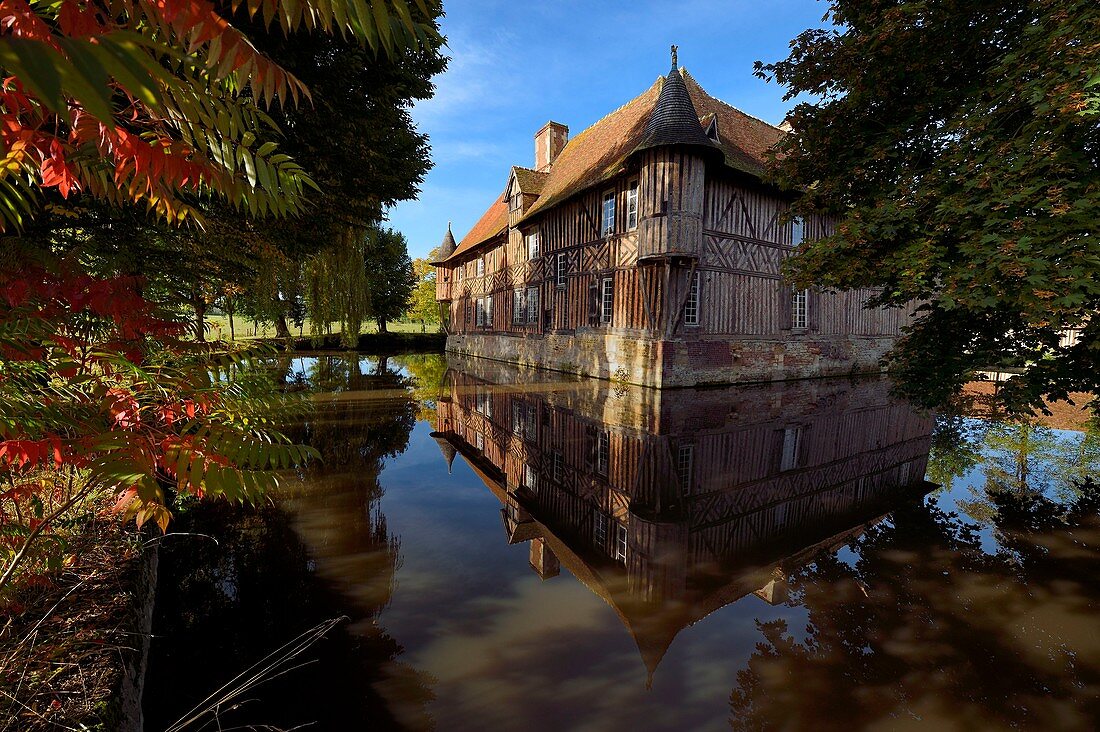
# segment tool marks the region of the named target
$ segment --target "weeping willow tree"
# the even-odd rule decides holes
[[[405,237],[397,231],[377,226],[358,231],[350,229],[335,242],[304,262],[303,275],[307,311],[310,322],[310,336],[315,345],[319,345],[334,324],[339,324],[342,344],[347,347],[356,347],[365,322],[372,317],[378,324],[379,331],[386,332],[386,323],[403,313],[415,283],[415,279]]]

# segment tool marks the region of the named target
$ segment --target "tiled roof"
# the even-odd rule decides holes
[[[514,167],[523,192],[539,192],[539,197],[523,216],[524,220],[619,173],[630,156],[647,142],[646,131],[666,82],[665,77],[659,77],[649,89],[570,139],[546,173]],[[682,84],[699,119],[716,118],[719,138],[717,145],[729,167],[758,176],[765,170],[767,152],[786,134],[777,127],[749,115],[709,95],[685,69],[678,69],[678,74]],[[502,194],[462,240],[453,256],[458,256],[496,236],[508,226],[507,204]],[[681,97],[677,102],[676,124],[687,126],[683,117],[684,105]],[[705,145],[715,146],[703,133],[701,123],[699,129]]]
[[[476,223],[461,241],[451,258],[459,256],[480,244],[496,236],[505,230],[508,224],[508,206],[503,192]]]
[[[513,168],[520,191],[526,194],[532,194],[539,195],[542,193],[546,180],[550,176],[549,172],[539,172],[531,169],[518,166],[514,166]]]

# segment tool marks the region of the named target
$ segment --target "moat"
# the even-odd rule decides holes
[[[982,420],[964,412],[932,416],[893,398],[887,380],[822,379],[720,389],[659,391],[433,355],[380,358],[351,355],[289,358],[275,365],[280,382],[312,393],[313,410],[287,434],[318,449],[324,459],[287,478],[273,503],[254,510],[206,503],[189,509],[161,548],[158,604],[145,700],[146,729],[166,729],[224,683],[314,625],[340,617],[334,627],[266,680],[225,701],[205,729],[253,728],[498,730],[864,729],[1093,729],[1100,712],[1100,499],[1100,435],[1059,425]]]

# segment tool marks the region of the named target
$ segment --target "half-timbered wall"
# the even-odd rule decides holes
[[[643,337],[787,337],[791,335],[790,290],[781,277],[781,263],[791,252],[793,225],[785,221],[787,202],[774,192],[716,172],[707,176],[705,186],[692,182],[701,176],[702,161],[684,153],[654,151],[636,172],[628,172],[572,198],[517,226],[454,266],[440,268],[452,302],[451,323],[455,332],[489,332],[515,335],[597,329]],[[811,292],[807,328],[793,335],[897,337],[911,310],[863,307],[874,291],[855,290],[844,292]],[[514,290],[538,287],[538,317],[517,322],[513,315]],[[692,276],[698,276],[699,323],[683,323],[681,313]],[[479,329],[469,315],[477,310],[470,300],[493,295],[493,322]],[[616,226],[609,236],[601,236],[602,200],[609,191],[616,197]],[[640,247],[642,255],[682,254],[698,257],[688,265],[639,264]],[[627,189],[638,184],[638,225],[627,228]],[[602,316],[603,279],[612,278],[613,311],[609,321]],[[812,219],[805,224],[804,237],[816,238],[828,233],[824,222]],[[525,234],[538,232],[540,256],[528,260]],[[678,213],[675,237],[669,231],[670,211]],[[485,275],[477,275],[477,259],[484,259]],[[687,232],[693,232],[697,244],[686,243]],[[693,208],[702,209],[696,227]]]
[[[637,420],[606,422],[608,393],[584,395],[567,390],[522,389],[487,381],[483,375],[451,370],[449,394],[438,402],[437,428],[482,474],[494,479],[512,507],[547,528],[574,553],[601,572],[625,572],[629,587],[649,601],[681,596],[696,571],[710,571],[716,566],[792,555],[885,512],[896,498],[924,480],[932,421],[890,397],[887,382],[831,380],[745,390],[665,391],[655,409],[667,431],[640,429]],[[634,400],[642,390],[627,390],[615,400]]]

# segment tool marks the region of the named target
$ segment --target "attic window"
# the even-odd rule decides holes
[[[719,136],[717,120],[717,116],[712,116],[705,128],[705,133],[707,137],[716,142],[719,142]]]
[[[521,192],[518,191],[510,197],[510,210],[513,211],[521,209],[523,196]]]

